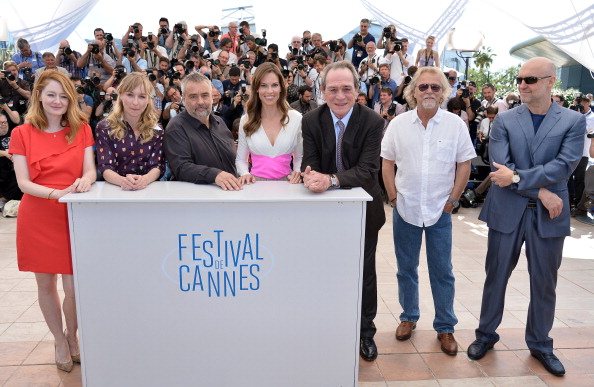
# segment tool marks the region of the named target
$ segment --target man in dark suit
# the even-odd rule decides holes
[[[479,326],[476,332],[476,339],[468,349],[468,356],[475,361],[481,358],[500,339],[496,331],[502,319],[507,282],[518,260],[522,246],[525,242],[530,280],[531,300],[529,306],[525,337],[530,352],[552,374],[560,376],[565,373],[563,365],[553,353],[553,341],[548,335],[552,327],[555,309],[557,273],[561,263],[564,238],[570,234],[570,209],[567,188],[567,181],[580,159],[582,154],[585,130],[585,120],[583,115],[552,103],[551,90],[555,82],[556,69],[554,64],[546,58],[533,58],[522,65],[517,82],[523,104],[519,107],[499,114],[493,124],[490,140],[491,179],[493,183],[479,219],[486,221],[489,228],[488,249],[486,260],[486,274]]]
[[[302,164],[304,186],[315,192],[322,192],[331,187],[363,187],[374,200],[367,203],[365,237],[361,324],[360,355],[369,362],[377,357],[377,349],[373,338],[376,331],[373,321],[377,311],[377,287],[375,267],[375,256],[379,230],[386,221],[378,178],[380,148],[384,123],[383,119],[369,108],[355,103],[359,90],[359,84],[356,70],[350,62],[341,61],[329,65],[322,76],[321,87],[326,103],[320,107],[306,114],[302,121],[303,144],[304,152]]]

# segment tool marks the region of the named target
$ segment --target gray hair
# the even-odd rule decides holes
[[[447,79],[444,74],[439,68],[435,67],[421,67],[417,71],[407,87],[406,87],[404,92],[404,96],[409,106],[413,108],[417,106],[417,102],[414,96],[414,92],[418,85],[420,76],[425,73],[430,73],[438,75],[440,80],[441,88],[441,95],[439,101],[440,106],[450,95],[452,89]]]
[[[17,41],[17,46],[19,50],[21,50],[26,48],[29,46],[29,42],[25,39],[23,38],[19,38]]]
[[[185,76],[182,80],[181,89],[182,87],[182,95],[185,94],[185,91],[188,83],[192,82],[196,83],[200,83],[202,82],[207,83],[211,88],[212,86],[212,82],[206,76],[199,72],[194,72],[190,74]]]
[[[352,73],[353,77],[353,83],[356,90],[360,89],[359,79],[357,71],[350,61],[338,61],[326,66],[321,76],[322,76],[320,84],[320,89],[325,89],[327,76],[330,71],[341,69],[347,69]]]

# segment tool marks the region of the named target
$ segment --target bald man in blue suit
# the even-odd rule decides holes
[[[556,66],[547,58],[532,58],[522,66],[517,81],[523,105],[497,115],[493,124],[490,140],[490,152],[492,185],[479,219],[487,222],[489,228],[488,247],[485,266],[486,273],[479,326],[476,332],[476,340],[468,347],[468,356],[475,361],[482,358],[500,338],[496,331],[502,319],[507,282],[518,261],[522,246],[525,242],[531,291],[525,337],[530,352],[552,374],[560,376],[565,373],[563,365],[553,353],[553,340],[548,336],[553,324],[555,310],[557,273],[561,263],[564,239],[570,235],[570,211],[567,181],[581,158],[585,131],[585,120],[583,115],[552,103],[551,90],[555,82]]]

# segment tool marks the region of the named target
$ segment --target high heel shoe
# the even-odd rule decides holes
[[[59,362],[56,357],[56,359],[55,362],[58,369],[67,372],[71,372],[74,366],[72,359],[67,362]],[[57,346],[55,344],[55,350],[57,350]]]
[[[80,354],[80,353],[72,355],[71,356],[72,362],[80,364],[81,363]],[[68,342],[68,340],[67,329],[66,331],[65,329],[64,334]],[[68,343],[69,345],[69,350],[70,348],[70,343]]]

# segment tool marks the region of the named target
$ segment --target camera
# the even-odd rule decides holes
[[[332,52],[336,52],[340,51],[341,47],[341,43],[339,41],[335,40],[331,40],[330,42],[329,40],[329,47]]]
[[[512,100],[508,102],[508,110],[510,110],[520,105],[521,104],[520,101],[516,100]]]
[[[387,112],[388,116],[394,116],[396,113],[396,105],[393,103],[392,102]]]
[[[116,101],[118,96],[117,93],[114,92],[109,94],[112,100],[112,101]]]
[[[31,83],[33,82],[34,76],[33,71],[31,67],[26,67],[22,69],[23,75],[23,79]]]
[[[99,44],[91,44],[91,53],[94,54],[98,54],[100,53]]]
[[[390,27],[387,27],[383,28],[382,36],[387,39],[391,38],[392,36],[392,29]]]
[[[130,57],[130,58],[134,58],[136,55],[136,51],[134,49],[130,48],[129,50],[128,48],[126,55]]]
[[[73,53],[72,49],[68,46],[64,46],[66,47],[60,47],[60,51],[61,49],[65,55],[69,55]]]
[[[255,39],[255,43],[260,46],[266,46],[267,44],[266,34],[266,30],[264,29],[261,30],[262,38],[257,38]]]
[[[246,102],[249,100],[249,95],[244,93],[243,95],[242,93],[242,99],[245,103]]]
[[[219,59],[215,59],[212,63],[217,66],[220,66],[220,61]]]
[[[124,66],[116,66],[114,69],[114,71],[115,79],[119,80],[123,79],[126,75],[126,71]]]
[[[157,80],[157,76],[153,73],[148,73],[148,78],[150,82],[155,82]]]
[[[398,39],[391,39],[391,43],[395,44],[394,45],[394,51],[396,51],[397,52],[402,50],[402,40]]]
[[[477,110],[475,119],[472,121],[478,125],[480,125],[481,121],[486,117],[486,108],[482,106],[477,109]]]
[[[174,25],[174,29],[173,29],[176,34],[181,34],[185,32],[185,29],[182,24],[179,23]]]
[[[105,94],[107,94],[103,91],[102,90],[99,94],[98,99],[99,97],[99,101],[104,101],[105,99]]]
[[[588,133],[587,134],[587,138],[591,138],[590,139],[594,138],[594,132],[590,132]]]
[[[304,38],[302,39],[303,41],[302,45],[303,44],[305,46],[309,44],[310,42],[310,38]]]
[[[129,27],[133,30],[134,34],[135,34],[139,33],[139,29],[137,25],[132,25]]]
[[[1,96],[0,98],[0,105],[2,105],[6,104],[6,102]]]
[[[378,75],[374,75],[370,80],[370,84],[373,85],[374,85],[380,82],[380,79]]]
[[[85,94],[84,88],[81,86],[76,86],[76,90],[78,94]]]
[[[470,91],[466,88],[464,88],[462,92],[462,98],[469,98],[470,96]]]
[[[196,37],[192,37],[191,40],[191,51],[195,52],[195,53],[200,51],[200,46],[199,48],[198,42]]]
[[[208,33],[209,36],[211,37],[215,37],[219,35],[220,35],[220,31],[216,30],[210,30]]]
[[[147,44],[148,44],[148,48],[151,49],[151,50],[155,48],[155,42],[151,41],[148,41]]]
[[[12,71],[6,70],[1,70],[4,75],[5,75],[6,79],[10,81],[14,81],[16,80],[15,76],[10,72]]]
[[[251,67],[251,65],[248,59],[246,58],[242,58],[242,60],[238,62],[239,67],[240,66],[243,65],[245,69],[250,69]]]
[[[161,26],[160,31],[159,33],[163,35],[165,35],[169,33],[169,31],[167,27],[162,27]]]
[[[100,78],[96,76],[86,76],[83,81],[88,85],[91,86],[96,86],[100,84],[101,82]]]
[[[353,38],[354,40],[354,41],[358,42],[362,42],[363,40],[363,38],[361,34],[360,33],[356,33]]]
[[[304,68],[304,64],[300,63],[301,64],[298,64],[297,68],[299,71],[304,70],[305,66]]]
[[[112,37],[114,36],[110,33],[106,33],[105,36],[104,35],[106,41],[111,42],[112,42],[114,38]]]

